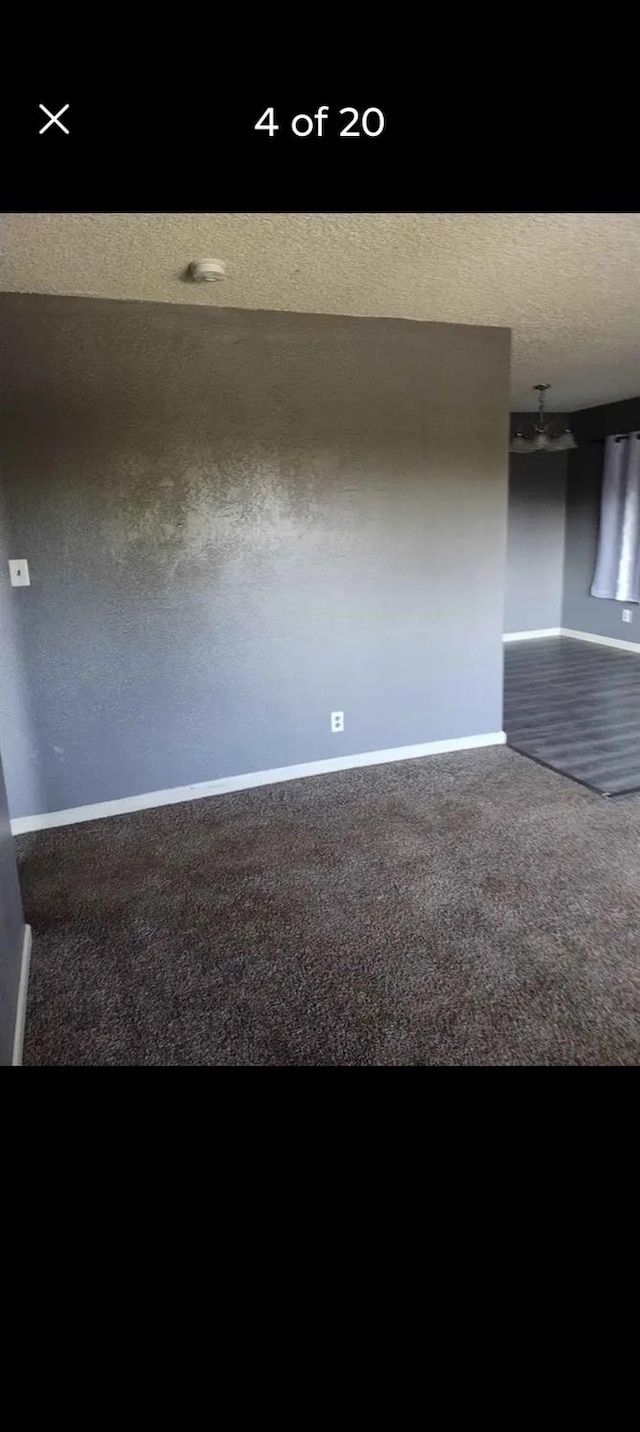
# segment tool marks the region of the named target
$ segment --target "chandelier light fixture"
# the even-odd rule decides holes
[[[511,440],[509,452],[523,454],[544,451],[554,451],[574,449],[577,445],[568,426],[561,431],[551,423],[545,421],[545,395],[551,385],[541,383],[533,386],[538,395],[538,410],[536,420],[527,424],[516,432]]]

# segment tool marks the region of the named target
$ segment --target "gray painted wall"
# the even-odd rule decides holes
[[[6,503],[6,456],[0,443],[0,749],[4,763],[6,785],[11,809],[22,799],[36,807],[39,798],[40,784],[40,756],[35,737],[35,723],[31,709],[27,667],[22,634],[23,620],[28,614],[28,604],[17,601],[15,591],[9,584],[8,557],[25,554],[17,552],[12,533],[12,526]]]
[[[509,333],[502,329],[193,308],[13,294],[0,299],[7,403],[3,418],[4,484],[15,555],[29,558],[33,585],[10,591],[28,689],[30,749],[39,755],[25,768],[19,703],[5,690],[5,720],[12,815],[31,814],[310,760],[502,729],[502,646],[507,489]],[[335,708],[345,711],[345,734],[332,737],[329,718]]]
[[[562,610],[565,512],[566,452],[545,454],[509,455],[509,501],[504,631],[511,632],[561,626]],[[512,432],[523,422],[533,420],[535,414],[512,414]],[[566,416],[553,414],[553,419],[562,424]]]
[[[2,764],[0,759],[0,1066],[11,1063],[24,933],[24,922]],[[15,765],[18,781],[29,780],[27,765],[23,763],[23,749],[29,740],[30,719],[23,704],[24,688],[24,674],[20,663],[18,634],[13,621],[8,582],[2,575],[7,572],[7,522],[0,502],[0,750],[4,758]]]
[[[11,1064],[15,1030],[16,1012],[21,969],[21,961],[25,926],[12,836],[2,766],[0,761],[0,1066]]]
[[[597,550],[604,451],[604,438],[608,435],[640,428],[640,398],[580,411],[572,415],[571,422],[579,447],[568,454],[562,625],[570,629],[627,640],[640,641],[640,608],[635,605],[632,625],[622,623],[622,609],[627,603],[591,597],[590,592]]]

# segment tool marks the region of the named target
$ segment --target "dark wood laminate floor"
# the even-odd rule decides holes
[[[510,747],[604,794],[612,796],[640,790],[640,654],[561,637],[506,643],[505,648],[505,692],[504,725]]]

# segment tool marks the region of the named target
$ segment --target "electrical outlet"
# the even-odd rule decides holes
[[[332,733],[340,733],[344,731],[344,713],[337,711],[331,713],[331,729]]]
[[[626,623],[632,623],[633,613],[632,609],[628,608],[624,608],[622,612],[622,621]]]
[[[30,579],[27,559],[9,559],[10,580],[12,586],[26,586],[30,585]]]

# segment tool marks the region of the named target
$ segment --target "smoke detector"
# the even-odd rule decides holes
[[[194,261],[189,264],[187,271],[187,275],[190,280],[196,282],[215,282],[224,279],[226,274],[226,266],[223,261],[209,260],[207,261]]]

